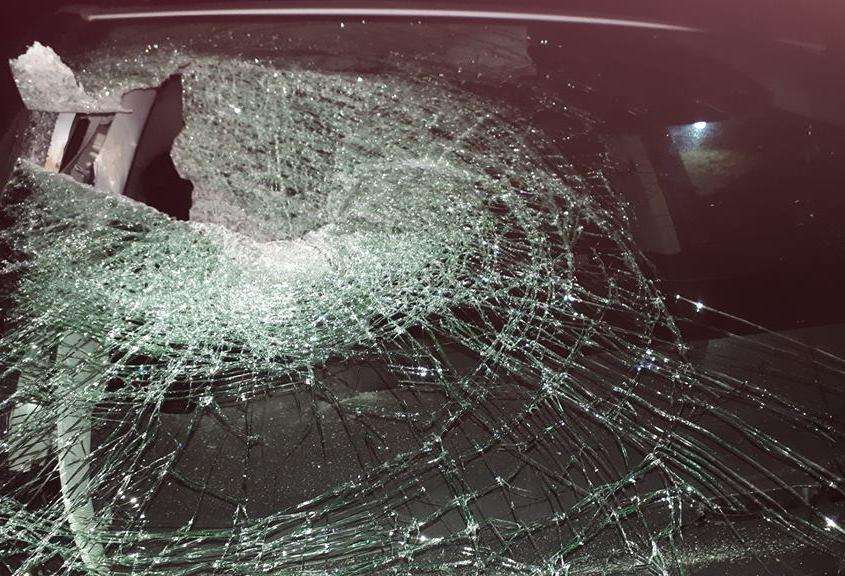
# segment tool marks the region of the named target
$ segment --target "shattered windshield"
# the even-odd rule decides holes
[[[647,130],[614,115],[617,103],[578,56],[551,66],[547,49],[567,50],[551,31],[506,24],[349,21],[340,22],[118,25],[101,30],[94,45],[60,54],[39,43],[11,63],[28,114],[28,135],[2,197],[2,329],[0,343],[5,429],[0,440],[0,564],[11,574],[483,574],[487,575],[722,574],[728,565],[814,575],[842,559],[842,331],[838,317],[789,323],[773,313],[763,318],[736,298],[768,302],[750,288],[737,297],[693,275],[720,259],[719,242],[748,232],[723,215],[724,237],[663,198],[681,173],[704,205],[745,201],[723,191],[757,182],[780,151],[725,139],[740,126],[768,124],[768,115],[732,119],[669,121]],[[790,234],[790,246],[827,246],[827,258],[842,253],[841,200],[817,195]],[[826,176],[819,189],[842,185],[840,131],[818,125],[817,153],[805,169]],[[792,257],[765,233],[744,239],[732,254],[772,246],[760,260]],[[779,120],[779,130],[804,134],[806,126],[794,117]],[[759,287],[758,269],[728,282]],[[748,266],[738,257],[719,261],[720,271]],[[636,121],[661,123],[640,110]]]

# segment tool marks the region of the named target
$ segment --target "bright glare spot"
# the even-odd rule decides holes
[[[706,128],[707,126],[707,122],[705,121],[698,121],[693,124],[693,127],[697,130],[702,130]]]
[[[838,529],[839,527],[836,521],[835,522],[832,518],[826,517],[825,518],[825,528],[828,530],[834,529]]]
[[[696,312],[700,312],[704,307],[704,304],[701,302],[695,302],[694,305]]]

